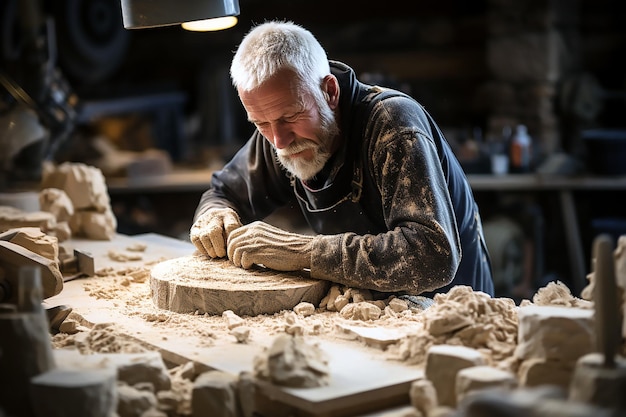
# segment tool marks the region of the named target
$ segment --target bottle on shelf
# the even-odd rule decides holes
[[[514,173],[522,173],[531,171],[532,161],[532,140],[527,131],[527,127],[520,123],[516,128],[511,139],[510,148],[510,171]]]

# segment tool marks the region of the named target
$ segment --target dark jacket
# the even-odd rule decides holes
[[[289,175],[278,163],[271,144],[257,131],[225,167],[213,175],[210,189],[203,194],[195,216],[212,207],[230,207],[237,211],[244,223],[262,219],[284,205],[297,204],[317,235],[313,241],[311,276],[350,286],[386,292],[432,295],[432,292],[445,292],[453,285],[464,285],[494,295],[490,261],[484,240],[479,212],[462,168],[435,122],[419,103],[403,93],[358,82],[352,69],[342,63],[331,62],[332,73],[338,78],[340,87],[339,117],[343,144],[315,180],[305,184]]]

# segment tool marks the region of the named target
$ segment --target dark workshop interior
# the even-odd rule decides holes
[[[626,403],[626,0],[418,0],[397,2],[344,0],[0,0],[0,384],[0,417],[215,417],[625,417]],[[350,65],[361,82],[398,89],[414,97],[441,128],[445,141],[414,102],[351,82],[348,71],[325,76],[318,89],[298,89],[301,72],[282,68],[259,86],[241,93],[256,132],[232,84],[228,68],[240,42],[253,26],[272,19],[294,22],[313,32],[331,59]],[[237,15],[237,24],[219,31],[190,31],[182,28],[188,6],[210,18]],[[254,141],[229,168],[211,180],[253,135]],[[259,219],[285,200],[292,204]],[[352,89],[353,103],[337,97]],[[193,215],[209,186],[197,218]]]
[[[63,83],[59,88],[70,96],[65,104],[75,113],[71,129],[59,132],[53,160],[84,162],[100,167],[106,175],[119,232],[131,235],[150,231],[186,240],[196,205],[213,169],[219,168],[246,140],[252,131],[228,77],[228,66],[239,41],[252,24],[275,18],[291,20],[313,31],[332,58],[349,63],[363,80],[400,89],[419,100],[440,124],[471,179],[491,241],[499,293],[521,299],[551,280],[560,279],[578,293],[589,265],[592,238],[599,233],[626,234],[626,212],[623,207],[625,189],[620,177],[626,174],[626,31],[626,3],[620,0],[470,0],[417,1],[401,3],[342,1],[241,0],[238,25],[220,32],[188,32],[177,26],[136,30],[123,29],[118,0],[44,0],[41,12],[51,22],[48,51]],[[526,126],[532,140],[531,175],[556,175],[567,180],[563,184],[536,186],[493,185],[492,155],[506,151],[511,134],[519,124]],[[29,85],[37,74],[25,70],[29,58],[20,25],[18,0],[0,0],[1,40],[0,62],[4,73],[20,84]],[[0,185],[8,190],[37,176],[37,169],[28,170],[30,156],[38,153],[37,144],[21,152],[25,169],[3,174]],[[179,171],[201,173],[188,183],[168,184],[167,177]],[[303,228],[298,217],[287,210],[275,219]],[[162,178],[164,183],[142,188],[136,178]],[[578,247],[568,249],[566,244],[575,234]],[[510,165],[506,178],[529,173],[517,174]],[[600,181],[587,186],[589,177]],[[571,259],[577,252],[583,259]]]

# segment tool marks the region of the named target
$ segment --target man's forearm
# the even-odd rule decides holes
[[[432,291],[451,282],[456,272],[460,258],[459,254],[451,252],[450,245],[442,243],[438,245],[428,242],[423,245],[424,251],[406,241],[393,247],[389,244],[398,236],[359,236],[353,233],[346,233],[337,235],[324,235],[316,236],[312,243],[311,274],[313,278],[327,280],[351,287],[370,289],[383,292],[408,292],[415,295],[428,291]]]

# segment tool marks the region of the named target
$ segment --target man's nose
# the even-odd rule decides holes
[[[288,127],[280,123],[278,123],[272,126],[273,141],[274,145],[278,149],[283,149],[289,146],[293,141],[293,135],[291,131]]]

